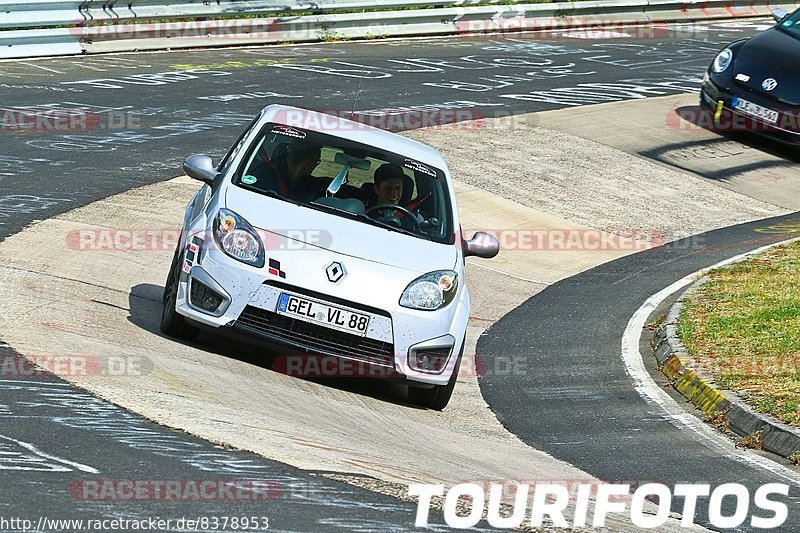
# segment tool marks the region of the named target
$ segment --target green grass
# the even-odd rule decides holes
[[[678,334],[692,356],[713,375],[719,386],[738,392],[750,405],[787,423],[800,427],[800,297],[800,242],[772,249],[750,259],[710,273],[710,281],[698,288],[684,305],[679,319]]]

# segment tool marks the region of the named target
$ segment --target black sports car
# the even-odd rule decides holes
[[[735,41],[719,52],[704,77],[699,105],[713,117],[714,127],[719,130],[748,131],[764,134],[783,142],[800,145],[800,9],[790,14],[782,10],[775,10],[771,13],[777,22],[776,26],[747,39]]]

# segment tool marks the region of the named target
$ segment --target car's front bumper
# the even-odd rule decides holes
[[[751,133],[761,135],[785,144],[800,145],[800,115],[797,108],[791,107],[753,92],[739,89],[733,82],[727,86],[715,82],[712,77],[706,76],[701,88],[700,101],[712,115],[714,129],[721,132],[740,133]],[[778,119],[775,125],[734,108],[733,103],[734,98],[741,98],[760,106],[778,112]]]
[[[450,378],[465,335],[470,304],[464,288],[460,297],[443,309],[434,312],[416,311],[398,306],[399,293],[393,296],[394,306],[370,305],[368,286],[364,291],[367,302],[347,300],[335,295],[324,293],[311,283],[297,284],[298,276],[288,280],[269,274],[267,268],[258,269],[231,259],[213,245],[202,244],[194,260],[182,266],[176,308],[177,312],[196,324],[281,346],[278,356],[292,357],[301,354],[330,356],[362,366],[343,365],[339,368],[341,375],[400,377],[423,384],[445,385]],[[363,336],[313,323],[276,312],[282,292],[370,316],[368,328]],[[447,363],[441,373],[430,373],[413,370],[408,357],[421,347],[448,355]],[[215,311],[204,310],[192,297],[192,288],[198,289],[197,281],[222,296],[223,304]],[[347,258],[355,277],[360,269],[356,259]],[[331,257],[320,257],[316,262],[324,266]],[[317,253],[332,255],[331,251]],[[298,263],[296,254],[294,264]]]

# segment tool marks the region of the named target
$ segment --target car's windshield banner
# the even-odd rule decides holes
[[[272,134],[277,134],[295,138],[298,139],[306,139],[306,133],[287,126],[276,125],[271,131]]]
[[[419,171],[432,177],[436,177],[436,172],[423,164],[413,160],[409,159],[405,159],[404,164],[405,167],[415,171]]]

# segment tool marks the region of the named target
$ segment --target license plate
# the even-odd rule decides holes
[[[747,114],[761,119],[771,124],[777,123],[779,115],[778,111],[771,110],[738,97],[733,99],[733,108],[742,111]]]
[[[357,313],[351,311],[287,293],[281,293],[276,310],[277,314],[286,315],[304,321],[322,325],[327,327],[344,331],[361,336],[365,336],[369,322],[369,315]]]

